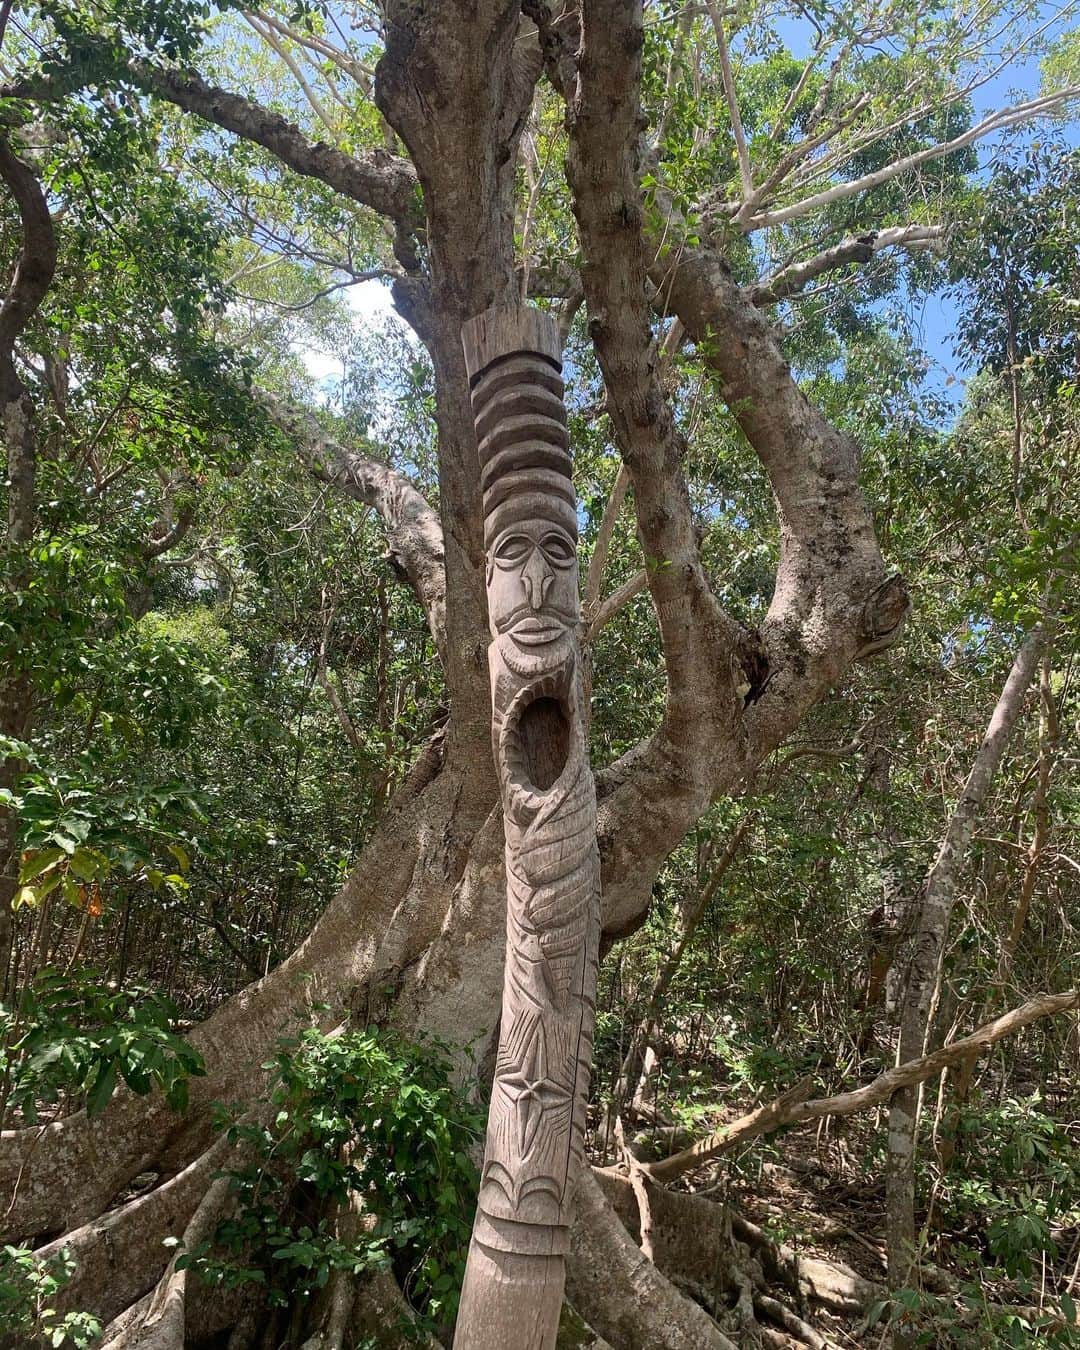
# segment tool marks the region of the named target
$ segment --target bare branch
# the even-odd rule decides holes
[[[723,19],[714,0],[705,0],[717,43],[719,52],[722,82],[738,158],[742,190],[744,201],[748,202],[754,197],[754,183],[747,142],[738,106],[736,86],[731,64],[729,50],[723,26]]]
[[[332,610],[325,614],[322,631],[316,655],[316,678],[333,710],[346,737],[357,756],[363,758],[365,751],[364,744],[346,707],[340,692],[330,674],[327,663],[327,648],[333,615]],[[326,598],[324,589],[324,606]]]
[[[641,569],[598,604],[587,626],[583,639],[584,644],[591,643],[611,619],[633,599],[647,589],[648,581],[646,570]]]
[[[569,110],[568,174],[584,259],[581,277],[590,315],[589,329],[604,377],[609,415],[631,480],[648,585],[660,625],[668,683],[664,720],[658,732],[627,764],[614,767],[605,786],[618,792],[600,806],[601,838],[608,879],[617,868],[631,894],[622,895],[605,880],[605,920],[613,927],[641,921],[643,882],[714,796],[718,772],[747,773],[736,673],[757,642],[718,605],[702,567],[682,461],[684,446],[665,394],[649,320],[646,252],[639,178],[641,7],[616,0],[586,0],[582,10],[584,31],[575,96]],[[607,829],[627,809],[639,821],[630,829]]]
[[[438,516],[415,486],[392,468],[342,447],[327,436],[314,417],[305,411],[286,407],[263,390],[257,397],[276,426],[294,440],[297,454],[315,476],[376,510],[382,519],[395,566],[407,577],[424,609],[433,638],[441,654],[445,643],[445,612],[446,606],[443,535]]]
[[[192,496],[182,503],[173,523],[160,534],[149,540],[143,547],[143,556],[148,562],[158,558],[173,548],[184,539],[189,532],[195,516],[195,502]]]
[[[786,266],[766,281],[752,287],[749,292],[752,303],[760,307],[769,306],[798,293],[819,276],[851,264],[868,262],[875,254],[888,247],[904,247],[910,250],[930,248],[946,235],[946,227],[942,225],[913,225],[897,226],[855,237],[851,236],[801,263]]]
[[[600,601],[600,592],[610,544],[630,483],[630,476],[624,464],[619,471],[605,507],[584,583],[582,609],[587,622],[591,623],[598,609]]]
[[[354,81],[365,94],[370,94],[374,72],[372,68],[350,56],[315,33],[304,32],[282,22],[277,16],[262,10],[251,10],[253,14],[264,24],[307,51],[324,57]]]
[[[886,578],[869,510],[858,484],[859,451],[855,444],[810,404],[797,385],[768,323],[733,279],[721,258],[709,248],[686,249],[660,255],[650,272],[658,288],[657,304],[679,315],[702,360],[719,377],[721,393],[770,478],[780,518],[781,551],[773,597],[763,630],[771,679],[768,696],[755,705],[749,718],[755,753],[774,748],[849,661],[882,649],[897,635],[909,604],[901,581]]]
[[[882,168],[850,181],[837,184],[785,207],[758,213],[745,221],[744,229],[754,230],[780,224],[809,214],[823,207],[877,187],[928,162],[942,158],[994,132],[1057,112],[1066,104],[1080,96],[1080,86],[1071,86],[1066,89],[996,111],[957,137],[903,157]]]
[[[979,1027],[974,1033],[939,1050],[893,1068],[857,1090],[825,1098],[805,1100],[805,1085],[800,1085],[695,1144],[659,1162],[648,1165],[644,1169],[654,1181],[667,1182],[762,1135],[784,1127],[830,1116],[848,1116],[884,1103],[900,1089],[922,1083],[952,1065],[974,1057],[1036,1021],[1080,1006],[1080,990],[1073,989],[1060,994],[1040,993],[1017,1008]]]
[[[338,128],[285,44],[273,29],[250,11],[242,11],[243,17],[260,38],[268,45],[285,65],[296,80],[309,104],[319,119],[332,135],[336,134]]]

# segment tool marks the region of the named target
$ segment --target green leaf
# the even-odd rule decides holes
[[[59,859],[64,856],[64,850],[58,847],[36,851],[28,856],[20,868],[19,877],[20,883],[28,883],[40,876]]]
[[[116,1087],[117,1069],[116,1062],[113,1058],[100,1066],[94,1082],[87,1095],[87,1112],[89,1116],[97,1115],[103,1110],[111,1098]]]
[[[171,843],[167,845],[168,850],[177,861],[180,873],[186,875],[190,869],[190,858],[186,851],[177,843]]]
[[[102,855],[91,849],[80,847],[73,854],[69,862],[69,867],[76,877],[83,881],[89,882],[101,877],[108,868],[108,862]]]

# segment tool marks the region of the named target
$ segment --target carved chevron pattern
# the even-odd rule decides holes
[[[493,641],[489,653],[493,700],[493,741],[503,800],[507,897],[507,943],[500,1039],[491,1100],[475,1237],[491,1249],[523,1253],[558,1250],[568,1221],[569,1177],[582,1148],[593,1031],[598,937],[599,885],[595,792],[582,728],[576,545],[577,523],[557,334],[548,317],[528,309],[490,312],[467,325],[464,341],[470,371],[484,501],[488,600]],[[566,736],[551,731],[543,749],[552,757],[554,782],[540,774],[530,712],[540,703]]]

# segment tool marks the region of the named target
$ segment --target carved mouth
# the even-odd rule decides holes
[[[557,640],[567,632],[566,626],[557,620],[533,617],[515,623],[508,631],[514,640],[525,646],[540,646]]]
[[[547,793],[559,779],[570,757],[572,728],[571,711],[565,679],[548,676],[518,694],[507,711],[500,746],[502,766],[511,782],[526,793]]]

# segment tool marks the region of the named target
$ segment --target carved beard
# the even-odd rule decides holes
[[[574,658],[573,634],[569,628],[565,629],[562,635],[538,647],[523,646],[515,639],[513,627],[495,636],[491,651],[515,676],[532,681],[544,675],[560,673]]]

